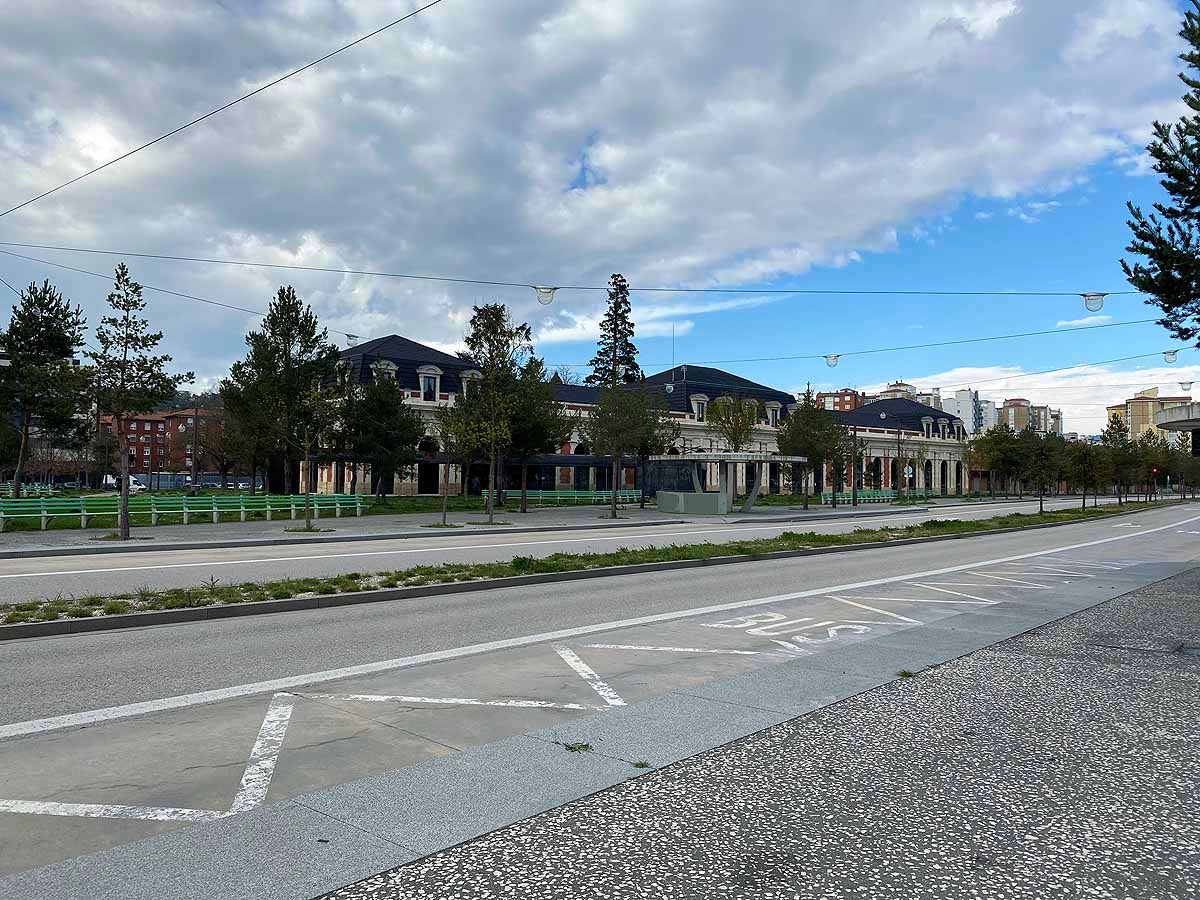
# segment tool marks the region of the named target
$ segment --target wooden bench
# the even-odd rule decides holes
[[[581,504],[611,504],[613,495],[611,491],[543,490],[527,490],[528,502],[533,505],[542,506],[552,505],[559,506],[566,504],[576,505]],[[617,503],[622,504],[630,504],[640,502],[641,490],[619,490],[617,494]],[[519,501],[520,489],[509,489],[505,493],[509,499]],[[481,493],[485,503],[490,493],[486,489]]]

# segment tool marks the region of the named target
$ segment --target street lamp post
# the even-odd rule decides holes
[[[901,468],[901,433],[898,421],[896,429],[897,452],[896,459],[896,483],[895,487],[897,499],[901,497],[900,487],[904,474]],[[887,420],[887,412],[880,412],[879,416],[881,420]]]
[[[857,425],[852,425],[852,448],[853,452],[851,470],[851,485],[852,507],[857,507],[858,503],[857,492],[858,458],[859,452]]]

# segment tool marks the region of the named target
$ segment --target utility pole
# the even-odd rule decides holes
[[[858,503],[857,490],[857,480],[859,456],[859,447],[857,433],[857,425],[852,425],[852,446],[851,483],[851,491],[852,507],[857,507]]]

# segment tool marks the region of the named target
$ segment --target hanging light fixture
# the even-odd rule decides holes
[[[1165,362],[1169,364],[1176,362],[1178,354],[1178,350],[1169,350],[1162,353]]]
[[[839,354],[830,354],[823,356],[826,362],[828,367],[832,368],[837,366],[840,356]]]
[[[1097,312],[1103,308],[1106,293],[1100,292],[1086,292],[1081,295],[1084,301],[1085,307],[1088,311]]]
[[[539,303],[543,305],[550,305],[553,301],[558,287],[533,285],[532,287],[535,292],[536,297]]]
[[[348,342],[348,345],[353,346],[356,342],[360,340],[360,336],[353,334],[346,333],[346,337]]]
[[[1192,381],[1185,381],[1179,383],[1181,390],[1188,391],[1192,389],[1193,383]]]

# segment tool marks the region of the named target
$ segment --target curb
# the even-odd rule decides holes
[[[848,520],[856,518],[869,518],[892,515],[908,515],[914,513],[932,512],[932,507],[923,507],[915,506],[902,509],[894,509],[888,508],[875,511],[865,511],[841,513],[807,514],[802,513],[791,516],[766,517],[758,518],[753,517],[733,520],[725,524],[751,524],[792,523]]]
[[[423,532],[386,532],[352,535],[339,535],[333,534],[311,537],[254,538],[183,542],[167,544],[153,543],[86,546],[70,545],[59,548],[20,549],[0,551],[0,560],[49,557],[142,552],[162,552],[247,547],[334,543],[368,541],[414,539],[433,537],[440,533],[436,528]],[[550,525],[523,527],[488,527],[484,530],[467,528],[452,531],[452,535],[475,534],[512,534],[690,524],[686,519],[669,519],[633,523],[629,521],[595,523],[579,525]]]
[[[248,603],[131,613],[79,619],[0,625],[0,641],[78,634],[131,628],[346,606],[552,583],[744,563],[755,561],[789,559],[837,553],[853,552],[1087,524],[1096,520],[1128,516],[1153,510],[1134,510],[1108,514],[1088,520],[1010,527],[977,532],[900,539],[889,541],[696,559],[668,561],[448,583]]]

